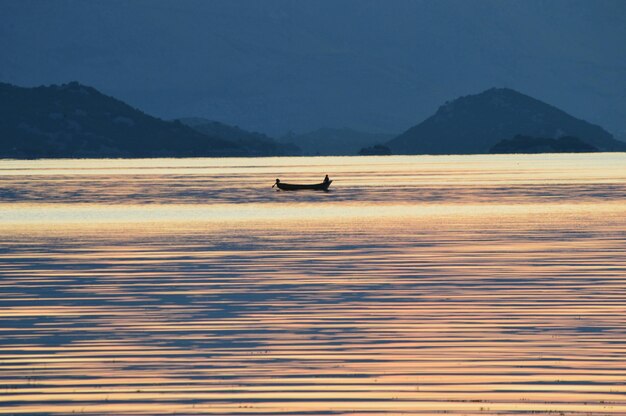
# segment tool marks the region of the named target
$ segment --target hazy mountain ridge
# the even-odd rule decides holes
[[[68,84],[26,88],[0,83],[0,157],[9,158],[82,157],[155,157],[248,156],[327,155],[357,155],[361,151],[371,154],[387,154],[387,146],[394,154],[460,154],[489,153],[500,141],[520,135],[535,138],[544,138],[545,143],[507,143],[513,146],[533,146],[551,151],[572,145],[574,150],[585,148],[574,143],[549,141],[564,136],[575,136],[591,146],[589,151],[626,151],[626,143],[617,140],[602,128],[571,116],[555,107],[510,89],[494,88],[475,95],[464,96],[445,104],[432,116],[398,136],[363,132],[350,129],[321,128],[305,134],[290,134],[276,140],[262,133],[246,131],[238,127],[202,118],[190,118],[166,121],[151,116],[91,87],[72,82]]]
[[[374,145],[369,147],[363,148],[359,151],[359,155],[368,156],[382,156],[391,155],[391,149],[388,147],[384,145],[380,144],[379,144]]]
[[[478,94],[461,97],[441,106],[434,115],[428,118],[387,143],[395,154],[463,154],[488,153],[493,146],[501,140],[519,135],[538,137],[556,138],[564,136],[575,136],[603,151],[626,151],[626,143],[615,140],[610,133],[598,126],[576,118],[553,106],[508,88],[493,88]]]
[[[262,133],[247,131],[236,126],[233,126],[220,122],[197,117],[191,117],[189,118],[181,118],[176,120],[184,124],[203,134],[232,142],[244,149],[249,156],[278,156],[297,155],[301,153],[300,149],[297,146],[278,142],[274,139]]]
[[[355,130],[348,128],[330,128],[326,127],[302,134],[289,134],[284,136],[279,139],[281,142],[294,144],[299,147],[304,155],[358,155],[361,149],[385,142],[394,137],[392,134],[376,133],[369,133]]]

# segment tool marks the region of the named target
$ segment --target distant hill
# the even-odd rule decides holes
[[[558,138],[564,136],[575,136],[603,151],[626,151],[626,143],[614,139],[612,135],[600,127],[573,117],[555,107],[510,89],[504,88],[493,88],[476,95],[464,96],[441,106],[435,114],[387,143],[395,154],[465,154],[488,153],[494,145],[504,138],[520,135],[536,137]]]
[[[378,144],[372,146],[363,148],[359,151],[359,155],[367,156],[376,155],[391,155],[391,149],[388,147],[384,145]]]
[[[527,136],[518,135],[511,139],[506,139],[499,142],[491,148],[490,153],[498,153],[502,154],[513,153],[573,153],[598,152],[597,148],[584,142],[578,138],[570,136],[566,136],[554,139],[550,138],[531,137]]]
[[[234,143],[245,150],[249,156],[276,156],[297,155],[301,153],[300,149],[296,145],[290,144],[280,143],[262,133],[246,131],[236,126],[231,126],[223,123],[202,118],[182,118],[177,120],[186,125],[203,134],[213,137],[217,137]]]
[[[201,134],[178,122],[168,122],[148,115],[114,98],[105,95],[90,87],[73,82],[68,84],[26,88],[0,83],[0,157],[9,158],[92,157],[143,157],[166,156],[220,156],[245,155],[245,149],[229,141]]]
[[[282,142],[294,144],[299,147],[304,155],[357,155],[362,148],[385,142],[396,136],[387,134],[368,133],[345,128],[322,128],[308,133],[298,135],[294,134],[289,134],[279,139]]]

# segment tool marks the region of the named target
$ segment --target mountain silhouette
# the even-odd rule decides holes
[[[181,123],[165,121],[146,114],[114,98],[105,95],[91,87],[73,82],[68,84],[25,88],[0,82],[0,157],[6,158],[95,157],[147,157],[170,156],[247,156],[247,150],[233,142],[200,133]]]
[[[249,156],[280,156],[297,155],[301,152],[299,148],[292,144],[280,143],[263,133],[247,131],[236,126],[232,126],[221,122],[210,120],[203,118],[194,117],[190,118],[181,118],[177,120],[203,134],[213,137],[217,137],[231,142],[244,149]]]
[[[282,137],[280,141],[293,144],[299,147],[304,155],[357,155],[362,148],[385,142],[394,137],[394,135],[378,133],[371,133],[359,131],[348,128],[331,128],[325,127],[306,133],[297,135],[292,133]]]
[[[363,148],[359,151],[359,155],[368,156],[380,155],[379,156],[391,155],[391,149],[388,147],[384,145],[378,144],[372,146]]]
[[[441,106],[435,114],[387,143],[395,154],[465,154],[488,153],[494,145],[503,139],[513,138],[517,135],[552,138],[567,136],[574,136],[602,151],[626,151],[626,143],[614,139],[612,135],[602,128],[576,118],[553,106],[508,88],[493,88],[478,94],[461,97]]]

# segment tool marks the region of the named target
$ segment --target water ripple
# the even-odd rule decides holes
[[[330,204],[349,214],[321,219],[249,217],[244,223],[228,216],[140,222],[52,221],[45,214],[24,222],[0,219],[0,414],[65,415],[80,413],[97,415],[184,414],[254,415],[507,414],[626,414],[626,207],[619,203],[623,187],[606,172],[579,176],[574,183],[548,186],[563,193],[562,201],[543,202],[534,196],[542,187],[511,185],[510,196],[505,185],[478,185],[460,175],[456,186],[432,185],[428,194],[444,199],[429,209],[420,207],[425,187],[388,184],[385,191],[367,190],[359,212],[340,195],[357,187],[318,197],[307,195],[283,203],[285,195],[256,193],[274,208],[285,203],[294,213],[304,203],[311,212]],[[61,185],[55,171],[34,182],[27,168],[19,175],[14,165],[1,194],[8,205],[24,206],[24,217],[37,199],[71,212],[76,201],[92,200],[96,214],[115,208],[106,206],[118,193],[127,203],[114,209],[158,210],[179,199],[215,214],[188,190],[197,186],[190,177],[116,175],[83,178],[79,172]],[[378,196],[401,200],[406,215],[380,215]],[[379,178],[398,167],[380,162]],[[235,197],[221,185],[220,205]],[[445,216],[436,215],[436,210],[456,206]],[[462,158],[447,168],[458,173]],[[310,167],[290,166],[304,175]],[[473,204],[473,212],[464,214],[461,208]],[[194,169],[207,161],[190,161]],[[609,197],[593,196],[592,192],[608,193]],[[539,181],[530,172],[528,182]]]

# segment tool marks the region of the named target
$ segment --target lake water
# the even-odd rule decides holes
[[[626,414],[626,154],[581,155],[360,157],[209,159],[0,161],[0,414],[92,414],[96,415],[167,414],[271,415],[508,414]],[[271,186],[277,177],[286,182],[319,182],[327,172],[334,181],[330,192],[276,192]]]

